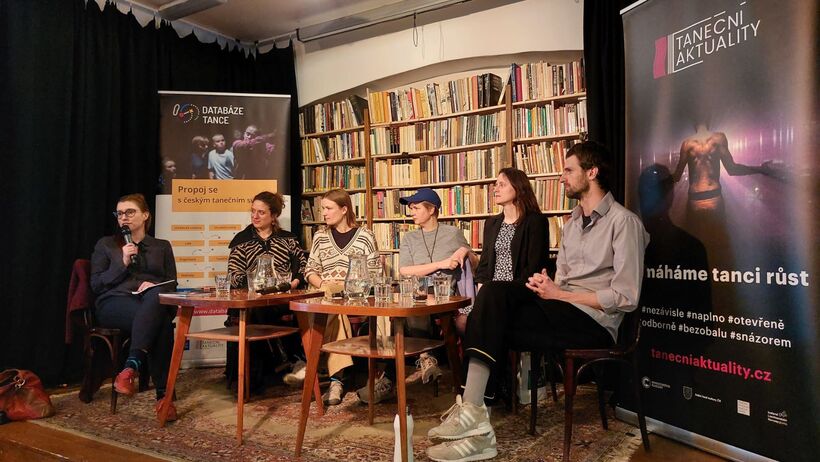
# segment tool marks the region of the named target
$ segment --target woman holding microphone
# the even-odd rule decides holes
[[[120,232],[101,238],[96,244],[91,259],[91,287],[96,296],[96,316],[100,325],[129,331],[131,336],[129,353],[124,368],[117,376],[113,385],[118,393],[128,396],[136,393],[136,380],[142,365],[147,359],[151,376],[156,388],[156,412],[164,395],[173,344],[173,323],[175,308],[161,305],[158,298],[159,293],[174,290],[176,286],[176,266],[172,248],[168,241],[155,238],[147,234],[151,221],[151,214],[143,194],[131,194],[120,197],[114,213]],[[167,420],[176,420],[176,411],[172,403]]]

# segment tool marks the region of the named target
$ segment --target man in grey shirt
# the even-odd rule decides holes
[[[459,397],[443,423],[427,432],[431,438],[460,441],[436,445],[428,449],[428,456],[435,461],[461,460],[465,457],[491,458],[497,454],[495,437],[483,399],[491,371],[497,368],[506,356],[507,346],[505,339],[513,336],[525,345],[529,339],[558,348],[609,348],[617,339],[617,331],[624,314],[637,308],[642,278],[644,253],[650,238],[639,218],[614,200],[609,190],[609,153],[597,142],[585,142],[572,146],[566,156],[565,167],[560,180],[568,197],[580,200],[564,228],[554,281],[544,271],[532,275],[526,284],[493,281],[484,285],[478,295],[468,322],[464,354],[470,358],[463,399]]]

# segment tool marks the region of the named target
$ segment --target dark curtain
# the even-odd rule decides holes
[[[57,0],[19,1],[0,1],[0,72],[0,112],[6,168],[1,184],[4,225],[0,225],[4,245],[2,269],[2,321],[0,325],[0,369],[12,367],[32,369],[50,384],[78,377],[78,354],[64,345],[66,295],[71,265],[75,258],[89,258],[96,239],[115,230],[111,213],[120,195],[141,191],[153,206],[159,172],[159,90],[272,93],[292,95],[292,140],[298,140],[295,73],[292,48],[278,49],[255,57],[220,49],[216,44],[202,44],[192,35],[181,39],[169,25],[141,28],[133,16],[120,13],[110,4],[101,12],[95,2]],[[293,189],[300,190],[298,143],[291,143]],[[300,217],[296,206],[293,219]]]
[[[623,26],[620,14],[621,9],[634,1],[632,0],[585,0],[583,24],[584,30],[584,54],[588,101],[587,102],[589,138],[602,143],[608,147],[612,155],[612,171],[611,191],[618,202],[624,203],[625,155],[625,92]]]

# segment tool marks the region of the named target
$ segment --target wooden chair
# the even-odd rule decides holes
[[[102,327],[98,325],[94,316],[94,299],[90,284],[90,277],[91,265],[88,259],[76,259],[73,265],[68,295],[68,322],[80,328],[83,332],[84,344],[84,371],[82,384],[79,394],[79,399],[85,403],[89,403],[100,386],[110,365],[112,384],[110,409],[112,414],[116,413],[118,394],[113,386],[113,382],[121,366],[122,358],[120,353],[127,348],[130,338],[130,334],[119,329]],[[100,343],[105,345],[110,361],[105,364],[95,364],[95,345]],[[143,367],[140,372],[139,391],[145,391],[148,387],[148,377],[147,368]]]
[[[595,374],[599,408],[603,428],[608,429],[602,382],[602,372],[599,366],[606,362],[613,362],[627,367],[630,372],[631,385],[635,400],[639,426],[644,447],[648,451],[650,447],[642,405],[640,380],[638,376],[637,359],[635,353],[640,337],[640,313],[638,309],[626,315],[620,327],[618,344],[610,348],[590,349],[569,349],[558,351],[533,345],[530,347],[532,364],[539,364],[546,353],[548,371],[552,369],[550,362],[554,360],[563,364],[563,378],[565,398],[565,414],[563,460],[568,462],[572,436],[573,404],[579,377],[588,367]],[[531,407],[530,434],[535,434],[535,424],[537,413],[537,387],[533,386],[531,390]],[[537,374],[541,367],[534,367],[530,369]],[[536,377],[532,376],[532,383],[536,383]]]

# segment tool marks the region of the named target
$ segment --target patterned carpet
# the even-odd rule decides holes
[[[117,415],[109,413],[109,387],[101,388],[90,405],[80,402],[75,392],[52,398],[58,413],[54,417],[35,422],[170,459],[202,462],[221,461],[295,461],[293,454],[299,411],[299,392],[283,385],[269,387],[264,395],[254,397],[245,407],[245,444],[239,447],[235,443],[235,397],[226,389],[221,369],[199,369],[181,372],[177,388],[179,420],[160,429],[155,419],[153,391],[148,391],[131,398],[120,398]],[[355,393],[349,391],[341,405],[330,408],[321,420],[311,411],[302,461],[391,461],[393,456],[393,421],[395,401],[377,405],[374,426],[367,426],[367,407],[358,403]],[[540,403],[536,438],[527,434],[529,411],[528,405],[516,416],[501,407],[493,408],[491,419],[497,435],[499,454],[498,461],[560,461],[563,436],[563,401],[559,392],[559,403],[544,401]],[[594,388],[581,387],[576,398],[572,455],[572,461],[594,461],[611,462],[626,461],[641,442],[637,428],[611,418],[607,432],[600,425]],[[431,443],[426,437],[427,430],[439,422],[439,415],[453,403],[453,395],[446,392],[448,385],[441,384],[439,397],[434,397],[432,386],[419,384],[408,386],[408,400],[415,422],[413,444],[416,461],[428,460],[424,451]]]

